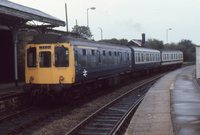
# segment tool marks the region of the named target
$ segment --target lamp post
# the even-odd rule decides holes
[[[173,29],[171,28],[167,28],[166,31],[166,44],[168,44],[168,31]]]
[[[103,38],[103,31],[101,27],[99,27],[101,34],[101,41]]]
[[[87,8],[87,27],[89,27],[89,17],[88,13],[90,9],[93,10],[97,9],[95,8],[97,7],[90,7],[92,8]]]
[[[68,34],[68,16],[67,7],[67,3],[65,3],[65,8],[66,20],[66,30]]]

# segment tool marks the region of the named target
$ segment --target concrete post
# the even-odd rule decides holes
[[[200,47],[198,46],[196,46],[196,78],[199,79],[200,77]]]

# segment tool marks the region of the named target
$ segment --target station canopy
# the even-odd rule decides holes
[[[65,22],[54,17],[36,9],[35,9],[21,5],[11,2],[7,0],[0,0],[0,25],[7,26],[12,26],[25,24],[29,21],[35,21],[45,23],[51,26],[52,27],[65,26]]]

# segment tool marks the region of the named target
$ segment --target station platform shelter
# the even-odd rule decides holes
[[[0,84],[4,83],[8,83],[15,82],[16,86],[18,83],[18,75],[19,77],[18,70],[18,61],[19,61],[18,57],[18,53],[19,49],[18,48],[21,44],[18,39],[20,35],[20,31],[23,29],[33,29],[36,27],[28,25],[28,21],[29,22],[33,21],[42,22],[42,26],[37,26],[37,29],[51,28],[61,26],[65,26],[65,22],[63,21],[36,9],[31,8],[11,2],[7,0],[0,0],[0,53],[0,60],[1,64],[0,73]]]

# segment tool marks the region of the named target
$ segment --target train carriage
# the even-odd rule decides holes
[[[82,84],[87,84],[91,82],[94,82],[99,85],[99,83],[106,84],[117,84],[122,79],[129,77],[134,77],[141,74],[158,69],[161,67],[174,67],[181,66],[183,59],[183,53],[180,51],[161,51],[157,50],[131,46],[111,44],[71,38],[65,36],[53,35],[40,35],[35,37],[32,43],[28,44],[25,49],[25,76],[26,80],[25,91],[30,91],[38,89],[44,91],[60,91],[65,90],[70,87],[75,85]]]
[[[133,64],[134,71],[139,71],[155,69],[159,68],[161,63],[160,55],[160,51],[153,49],[135,47],[131,47],[131,48],[133,52],[133,62],[134,66]]]
[[[69,86],[83,82],[94,81],[98,79],[107,78],[131,71],[132,67],[131,51],[129,47],[125,46],[116,45],[107,43],[102,43],[63,37],[64,36],[46,35],[44,36],[39,36],[34,39],[32,43],[26,46],[26,66],[25,70],[26,78],[26,84],[32,88],[35,87],[42,87],[46,89],[50,89],[59,90],[66,86]]]
[[[162,50],[161,53],[161,57],[162,61],[161,66],[164,68],[173,67],[171,68],[180,67],[182,65],[183,61],[183,53],[181,51],[175,50],[171,51],[167,50]]]
[[[79,40],[72,40],[69,42],[73,45],[75,54],[75,62],[76,62],[75,66],[76,70],[76,74],[75,79],[76,77],[76,82],[79,82],[87,80],[99,79],[114,76],[121,73],[125,73],[131,70],[131,51],[127,46],[123,46],[106,43],[91,42],[85,41],[84,42]]]

